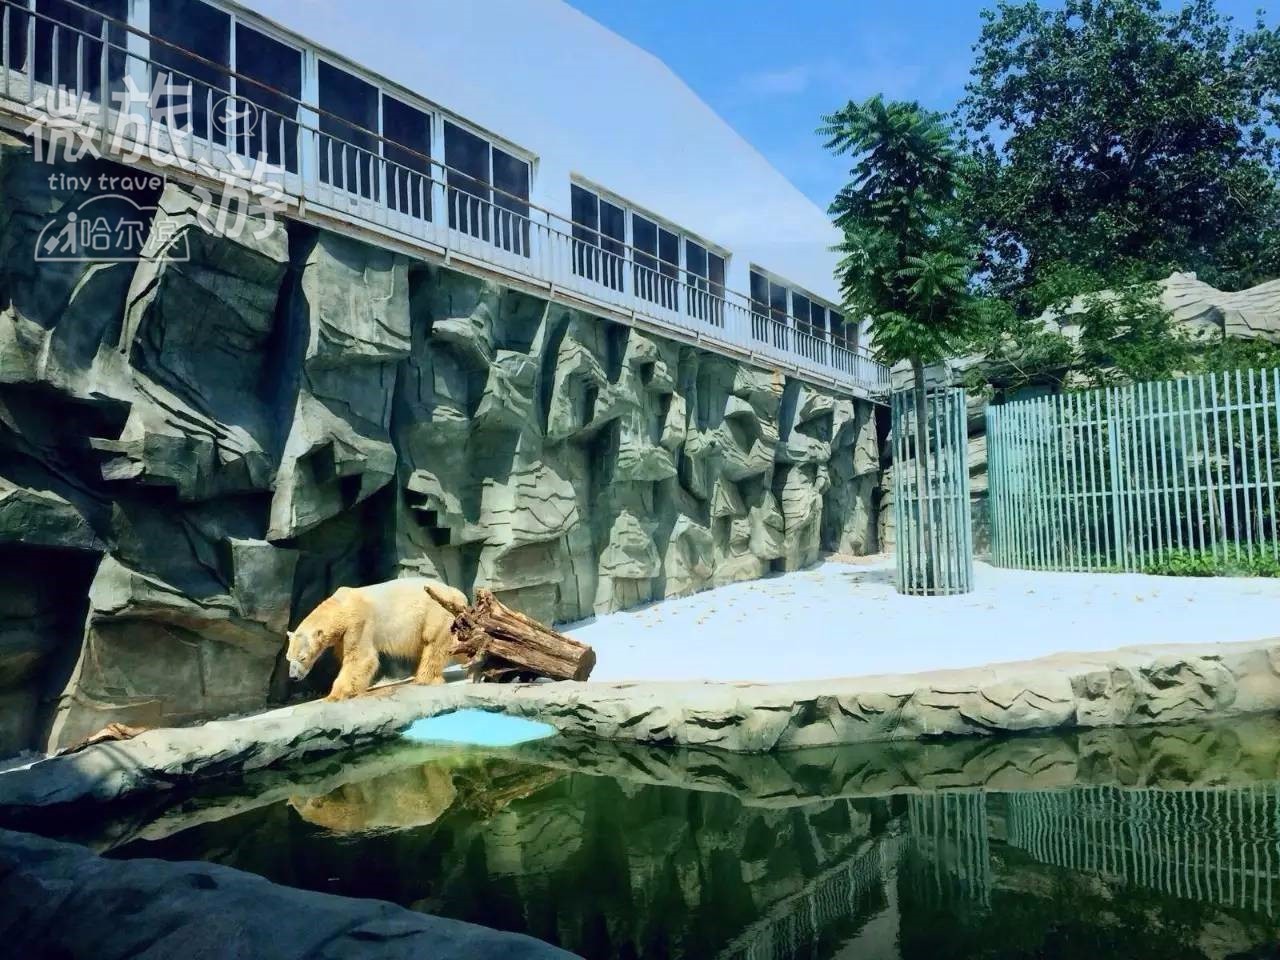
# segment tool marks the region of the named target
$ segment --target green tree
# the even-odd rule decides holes
[[[1165,9],[1158,0],[1068,0],[1049,9],[1032,0],[1001,0],[985,17],[967,94],[959,109],[973,163],[971,213],[983,231],[984,273],[994,294],[1008,297],[1024,316],[1040,308],[1031,292],[1053,271],[1068,265],[1101,276],[1105,286],[1123,278],[1157,279],[1173,269],[1194,270],[1207,281],[1232,290],[1280,275],[1280,190],[1277,185],[1277,119],[1280,115],[1280,29],[1267,29],[1260,19],[1249,29],[1239,29],[1208,0],[1187,0],[1176,9]]]
[[[959,215],[963,162],[942,115],[925,110],[918,103],[888,102],[878,95],[858,104],[853,102],[826,117],[819,131],[831,151],[855,158],[849,179],[829,208],[843,235],[839,273],[848,315],[871,317],[871,339],[880,360],[889,364],[909,360],[914,374],[917,453],[915,460],[919,490],[928,491],[930,478],[925,366],[951,355],[963,338],[970,317],[968,285],[973,260]],[[932,521],[928,497],[922,510],[923,543],[929,544]],[[925,566],[930,585],[936,583],[936,559],[926,545]]]

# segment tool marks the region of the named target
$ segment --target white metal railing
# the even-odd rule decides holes
[[[158,148],[169,152],[162,165],[176,174],[197,176],[210,169],[229,182],[278,191],[293,217],[327,216],[395,240],[427,255],[444,255],[452,267],[476,269],[535,284],[550,296],[575,301],[627,322],[641,321],[709,348],[737,355],[877,399],[889,389],[888,370],[864,350],[812,332],[793,318],[780,319],[746,297],[492,185],[478,181],[428,155],[138,29],[71,0],[63,1],[103,18],[96,36],[29,8],[17,0],[0,0],[1,109],[20,119],[46,124],[55,136],[74,127],[117,159],[145,161]],[[142,105],[123,98],[130,82],[147,93]],[[198,66],[204,77],[182,72],[172,61]]]

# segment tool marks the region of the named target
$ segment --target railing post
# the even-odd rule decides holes
[[[109,128],[109,109],[111,97],[109,69],[109,22],[104,18],[100,30],[99,67],[99,102],[101,122],[100,127],[104,134]]]
[[[150,57],[150,0],[130,0],[128,10],[128,24],[136,30],[126,31],[125,43],[126,51],[126,76],[143,99],[141,107],[145,114],[142,118],[144,131],[150,131],[151,76]],[[132,113],[132,108],[138,105],[126,103],[121,105]]]
[[[307,50],[303,53],[302,85],[300,101],[296,111],[298,168],[301,195],[313,200],[318,198],[320,175],[320,161],[321,139],[318,134],[319,120],[318,112],[305,105],[318,103],[318,61],[314,51]],[[328,173],[332,180],[332,167]]]

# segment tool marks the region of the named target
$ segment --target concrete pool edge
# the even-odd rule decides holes
[[[392,736],[415,719],[467,707],[495,709],[548,722],[567,734],[644,744],[700,747],[747,753],[892,740],[1204,721],[1280,711],[1280,637],[1250,642],[1132,647],[1103,653],[1063,654],[1032,660],[929,673],[780,683],[566,683],[501,686],[458,684],[433,687],[387,686],[354,701],[302,703],[247,717],[184,728],[156,729],[129,741],[103,744],[0,774],[0,807],[13,811],[85,801],[112,801],[128,795],[267,768],[284,762],[372,743]]]

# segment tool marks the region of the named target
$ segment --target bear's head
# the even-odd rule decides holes
[[[300,680],[306,677],[323,651],[332,645],[333,639],[323,629],[311,626],[305,620],[296,630],[287,632],[288,644],[286,655],[288,663],[290,680]]]

